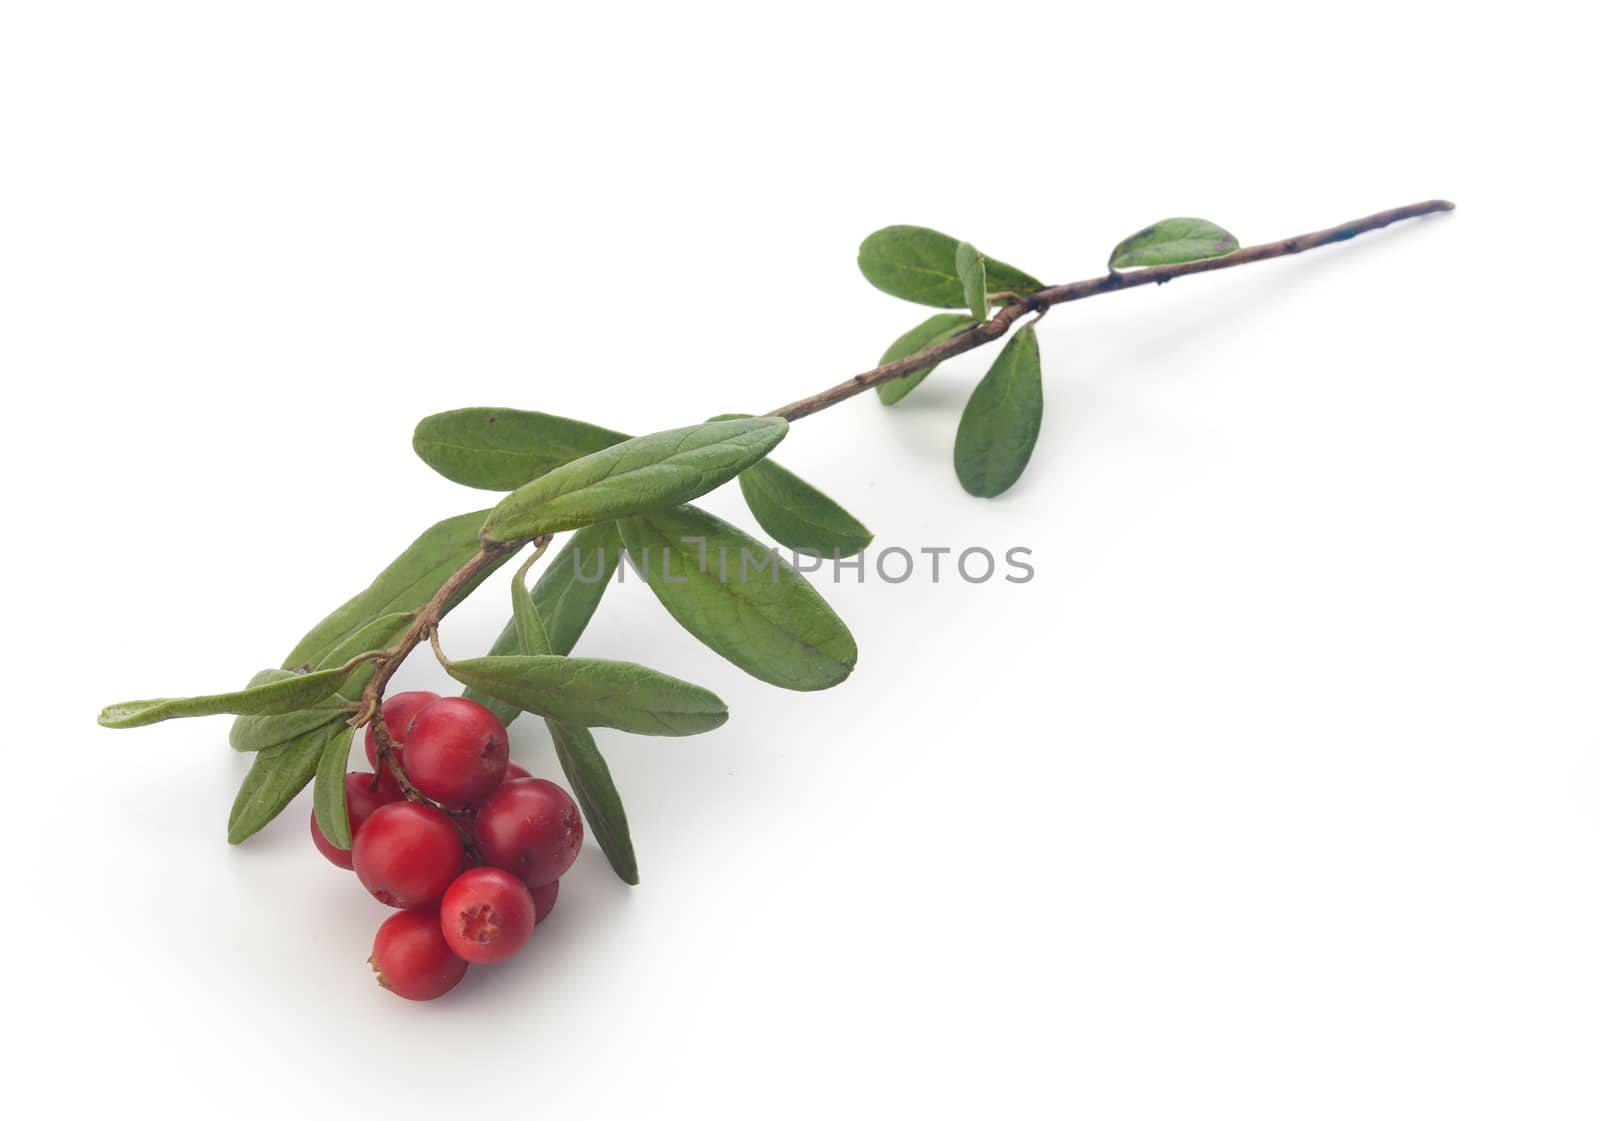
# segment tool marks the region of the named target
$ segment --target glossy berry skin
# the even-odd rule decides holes
[[[381,924],[377,932],[370,961],[376,973],[379,984],[399,996],[416,1001],[432,1000],[446,993],[458,983],[467,971],[467,963],[451,951],[442,932],[437,912],[431,909],[401,911],[392,915]]]
[[[465,855],[461,836],[452,820],[437,808],[416,802],[400,801],[378,807],[364,823],[351,849],[353,867],[360,882],[381,902],[401,909],[435,905],[463,867]]]
[[[400,796],[398,789],[391,784],[379,783],[377,790],[373,789],[373,774],[369,772],[348,772],[344,778],[345,794],[349,825],[352,838],[357,835],[361,827],[374,811],[381,806],[397,800]],[[314,809],[311,813],[310,828],[314,845],[330,862],[343,869],[352,869],[352,851],[337,848],[325,836],[317,823]]]
[[[386,729],[397,746],[403,747],[406,741],[410,724],[417,713],[424,707],[440,699],[438,694],[426,691],[413,691],[395,694],[387,698],[382,705],[381,711]],[[373,728],[369,723],[365,735],[365,750],[367,758],[375,773],[378,769],[377,744]],[[404,766],[404,753],[402,749],[397,760]],[[385,772],[385,779],[392,784],[392,777]]]
[[[442,698],[420,709],[412,719],[405,742],[404,771],[419,792],[442,805],[458,808],[480,801],[502,783],[509,759],[509,742],[506,729],[487,708],[465,697]]]
[[[537,888],[530,889],[530,894],[534,904],[535,912],[535,925],[544,922],[555,906],[559,889],[559,880]]]
[[[503,781],[512,781],[518,779],[523,779],[535,777],[528,770],[519,764],[513,761],[508,763]]]
[[[524,881],[530,888],[546,886],[559,878],[575,861],[582,844],[583,826],[577,805],[560,786],[543,779],[519,779],[505,783],[479,807],[475,824],[476,843],[485,863],[509,871]]]
[[[480,867],[463,872],[446,891],[439,908],[440,921],[445,940],[456,955],[472,964],[491,964],[509,958],[527,942],[537,922],[535,906],[529,890],[518,878],[498,868]]]

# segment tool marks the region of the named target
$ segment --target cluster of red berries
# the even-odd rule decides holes
[[[442,995],[462,980],[468,965],[501,962],[521,948],[555,904],[560,876],[574,863],[584,832],[578,808],[566,791],[510,762],[507,730],[488,709],[468,699],[410,691],[386,699],[381,711],[398,763],[414,789],[433,803],[407,800],[394,776],[380,766],[373,729],[366,731],[366,754],[375,771],[346,774],[345,793],[353,843],[349,851],[336,848],[323,834],[312,814],[311,833],[316,846],[334,865],[351,870],[379,902],[401,909],[378,928],[371,959],[381,985],[405,999],[428,1000]]]

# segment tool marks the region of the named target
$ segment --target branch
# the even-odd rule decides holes
[[[1001,338],[1026,314],[1042,315],[1049,307],[1088,297],[1291,254],[1348,239],[1404,219],[1455,209],[1453,202],[1434,200],[1384,211],[1328,229],[1242,249],[1220,257],[1122,272],[1043,289],[1005,304],[990,319],[944,341],[909,356],[881,366],[767,414],[793,421],[823,410],[874,387]],[[509,542],[484,542],[479,552],[449,579],[418,612],[405,635],[378,658],[378,671],[363,691],[359,708],[351,724],[358,727],[371,720],[379,748],[380,770],[386,763],[411,798],[420,799],[393,760],[394,743],[381,719],[382,692],[406,656],[435,630],[459,593],[480,575],[528,543],[527,539]],[[549,535],[532,539],[540,551],[549,543]]]
[[[1020,318],[1059,304],[1149,284],[1161,284],[1178,277],[1232,267],[1296,253],[1345,240],[1408,218],[1453,210],[1453,202],[1432,200],[1380,212],[1319,231],[1237,250],[1227,255],[1184,263],[1150,267],[1131,272],[1116,272],[1064,285],[1044,288],[1021,300],[1004,305],[991,319],[916,353],[855,376],[828,389],[767,413],[792,421],[816,413],[878,385],[905,376],[1003,337]]]

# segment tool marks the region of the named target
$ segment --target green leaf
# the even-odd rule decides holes
[[[290,669],[308,665],[318,667],[329,654],[356,631],[381,616],[412,611],[429,601],[447,579],[478,553],[480,546],[478,533],[489,511],[477,511],[443,520],[424,532],[363,591],[348,600],[306,634],[282,664]],[[490,568],[455,599],[456,604],[489,575]]]
[[[866,279],[878,289],[903,299],[935,307],[956,308],[970,306],[956,264],[957,240],[937,231],[917,226],[899,225],[882,228],[867,237],[860,246],[857,263]],[[1044,287],[1038,280],[1011,266],[990,258],[985,261],[989,290],[1024,295]]]
[[[279,715],[239,716],[230,728],[229,743],[236,751],[255,751],[289,740],[312,728],[353,715],[360,694],[377,670],[376,662],[367,662],[358,667],[328,703],[311,706],[298,711]],[[412,621],[413,613],[405,612],[383,616],[360,628],[325,657],[319,669],[341,666],[361,653],[390,646],[402,636]],[[287,675],[288,671],[276,670],[267,672]]]
[[[969,243],[964,241],[958,244],[955,256],[957,274],[961,284],[966,305],[974,319],[980,321],[988,318],[985,258]]]
[[[692,735],[712,730],[726,722],[728,712],[723,702],[708,690],[643,666],[624,662],[545,655],[541,656],[493,656],[448,663],[445,668],[453,678],[482,693],[569,726],[610,727],[646,735]]]
[[[712,422],[631,439],[569,463],[519,488],[492,510],[482,532],[486,540],[511,541],[574,528],[686,501],[721,485],[769,453],[786,436],[788,425],[781,417],[757,418]]]
[[[557,755],[591,831],[618,877],[632,886],[639,883],[638,870],[625,812],[608,767],[590,732],[583,728],[571,728],[547,719]]]
[[[238,844],[259,830],[276,817],[311,779],[330,740],[341,733],[337,727],[329,725],[308,731],[288,742],[268,748],[257,753],[234,802],[228,824],[229,844]]]
[[[1108,264],[1109,268],[1116,269],[1181,263],[1226,255],[1238,249],[1240,244],[1234,236],[1213,223],[1198,218],[1170,218],[1145,228],[1120,242],[1112,252]]]
[[[534,600],[523,579],[520,575],[512,584],[513,617],[512,621],[518,637],[518,654],[528,656],[549,655],[553,653],[547,633]]]
[[[978,497],[994,497],[1004,492],[1020,477],[1030,457],[1039,432],[1043,405],[1040,359],[1034,327],[1030,324],[1014,334],[968,400],[958,427],[954,455],[956,472],[964,489]]]
[[[193,717],[231,713],[258,715],[285,713],[305,708],[334,694],[351,674],[341,667],[305,674],[294,674],[231,693],[185,698],[164,698],[126,702],[104,708],[97,721],[104,727],[117,728],[138,727],[174,718]]]
[[[355,705],[343,701],[339,693],[334,696],[341,699],[339,704],[319,704],[286,714],[263,716],[241,716],[236,719],[229,732],[229,744],[235,751],[248,752],[259,751],[288,741],[312,729],[348,718],[354,714]]]
[[[975,325],[978,321],[963,313],[941,313],[931,317],[898,338],[882,355],[878,365],[894,362],[925,349]],[[936,367],[936,363],[893,380],[876,385],[876,392],[883,405],[893,405],[902,399],[920,384]]]
[[[852,556],[864,549],[872,540],[873,534],[846,510],[818,489],[769,459],[755,465],[739,476],[741,490],[749,508],[759,524],[777,541],[794,550],[813,551],[823,556]]]
[[[622,546],[615,522],[603,522],[576,532],[557,555],[545,564],[531,592],[549,638],[552,653],[564,655],[570,653],[593,616],[620,561]]]
[[[603,522],[576,532],[557,555],[545,565],[531,593],[550,643],[549,653],[569,655],[595,612],[619,562],[622,549],[615,522]],[[522,653],[515,617],[508,622],[488,652],[492,657]],[[464,695],[489,708],[503,724],[510,725],[521,713],[520,709],[468,688]]]
[[[321,754],[315,774],[313,797],[313,809],[318,826],[327,840],[338,849],[349,850],[352,841],[348,815],[348,807],[345,794],[345,778],[354,729],[345,724],[329,738]]]
[[[424,418],[415,429],[412,446],[422,460],[447,479],[471,487],[488,490],[510,491],[564,464],[625,440],[626,435],[583,422],[539,412],[481,407],[444,412]]]
[[[789,689],[816,690],[836,685],[850,674],[857,657],[856,645],[847,628],[812,586],[773,550],[729,524],[695,507],[685,506],[641,515],[621,523],[620,530],[632,561],[670,614],[701,642],[758,679]]]

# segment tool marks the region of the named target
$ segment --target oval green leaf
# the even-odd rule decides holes
[[[416,426],[412,445],[418,456],[439,474],[462,485],[487,490],[510,491],[566,463],[627,439],[626,435],[580,421],[539,412],[482,407],[455,410],[426,417]]]
[[[798,551],[810,551],[826,557],[842,557],[856,555],[871,542],[873,534],[838,503],[810,484],[769,459],[757,464],[739,476],[741,491],[750,510],[762,528],[781,544]]]
[[[547,719],[557,755],[593,836],[619,878],[631,885],[639,884],[637,864],[624,808],[608,767],[591,733],[587,729],[570,727]]]
[[[962,286],[966,306],[975,320],[983,321],[988,317],[987,300],[987,285],[985,259],[969,242],[962,241],[957,245],[955,259],[957,274]]]
[[[458,681],[482,693],[573,727],[612,727],[639,734],[677,736],[699,734],[720,726],[727,721],[727,707],[718,697],[703,688],[637,664],[614,661],[545,655],[541,656],[493,656],[448,663],[445,670]]]
[[[234,800],[228,823],[228,840],[231,845],[241,843],[274,819],[313,777],[330,739],[339,734],[340,728],[330,725],[306,732],[292,740],[258,752]]]
[[[923,350],[975,325],[978,321],[963,313],[942,313],[931,317],[898,338],[880,357],[879,366],[897,361]],[[876,392],[883,405],[894,405],[911,392],[937,367],[937,363],[896,379],[876,385]]]
[[[139,727],[169,719],[224,714],[266,715],[292,712],[305,708],[333,695],[351,674],[341,667],[304,674],[294,674],[231,693],[185,698],[164,698],[126,702],[104,708],[97,719],[102,726],[112,728]]]
[[[958,240],[937,231],[918,226],[898,225],[880,229],[863,240],[858,253],[858,267],[869,282],[881,290],[905,300],[936,307],[957,308],[970,306],[956,263]],[[1024,295],[1044,287],[1038,280],[1011,266],[988,257],[985,265],[989,290]]]
[[[787,434],[788,422],[775,416],[705,423],[631,439],[569,463],[519,488],[492,510],[482,532],[487,541],[512,541],[570,529],[687,501],[721,485],[767,455]]]
[[[319,758],[313,792],[313,810],[316,821],[326,840],[339,849],[348,850],[352,844],[344,782],[354,730],[349,725],[343,725],[329,738]]]
[[[968,400],[958,427],[954,455],[956,472],[964,489],[978,497],[994,497],[1004,492],[1020,477],[1030,457],[1040,429],[1043,403],[1040,358],[1034,329],[1030,324],[1014,334]]]
[[[707,512],[686,506],[641,515],[621,523],[620,530],[631,561],[668,612],[697,639],[751,675],[772,684],[798,691],[831,688],[848,677],[857,659],[857,647],[849,631],[816,590],[774,550]]]
[[[412,611],[428,601],[451,575],[477,554],[481,546],[478,534],[489,511],[477,511],[446,519],[429,528],[376,577],[371,585],[339,607],[309,631],[282,662],[283,668],[318,667],[339,645],[365,625],[385,615]],[[488,576],[490,570],[462,592],[456,603]]]
[[[516,630],[518,642],[517,654],[528,656],[548,655],[553,653],[549,638],[533,598],[523,579],[519,576],[512,584],[513,624]]]
[[[376,662],[367,662],[359,666],[328,702],[281,715],[238,716],[230,729],[229,743],[236,751],[254,751],[285,742],[313,728],[353,715],[359,695],[376,672]],[[414,614],[405,612],[383,616],[360,628],[326,656],[318,669],[340,667],[360,653],[385,648],[397,641],[410,625]],[[288,671],[274,670],[273,674],[288,675]]]
[[[1199,218],[1171,218],[1151,225],[1120,242],[1112,252],[1108,264],[1111,269],[1117,269],[1181,263],[1226,255],[1238,249],[1240,244],[1234,236],[1213,223]]]

